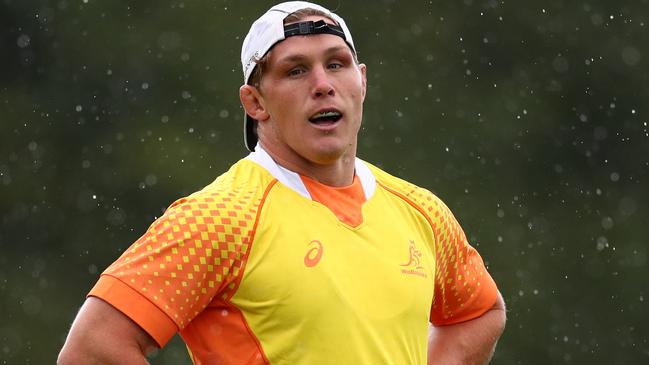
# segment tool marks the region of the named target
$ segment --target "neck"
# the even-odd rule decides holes
[[[292,171],[315,180],[326,185],[337,187],[342,187],[352,185],[355,172],[355,154],[356,150],[354,146],[337,158],[323,163],[315,162],[299,155],[296,159],[296,154],[286,154],[279,150],[272,147],[273,143],[269,145],[261,142],[262,147],[273,159],[276,163],[285,168]]]

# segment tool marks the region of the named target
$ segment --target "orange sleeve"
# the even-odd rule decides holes
[[[102,275],[88,295],[100,298],[107,302],[137,323],[143,329],[155,340],[159,347],[163,347],[173,336],[178,330],[176,324],[162,311],[145,297],[118,279],[108,275]]]
[[[246,202],[239,199],[234,190],[227,193],[218,192],[189,197],[172,204],[163,215],[150,226],[146,233],[134,243],[111,265],[103,272],[99,281],[89,294],[103,299],[127,315],[153,337],[162,346],[179,330],[183,329],[216,298],[229,299],[249,248],[250,234],[254,221],[254,214],[246,208]]]
[[[437,209],[432,217],[435,240],[435,249],[436,265],[434,298],[430,318],[433,325],[448,325],[470,320],[480,316],[491,308],[496,302],[498,291],[494,281],[487,271],[482,259],[476,250],[470,246],[461,227],[446,205],[437,199]]]

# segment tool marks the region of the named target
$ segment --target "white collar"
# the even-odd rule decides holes
[[[264,168],[281,183],[308,199],[312,198],[298,174],[283,167],[276,163],[272,158],[262,147],[259,143],[255,146],[255,151],[250,153],[245,159],[255,162]],[[359,177],[366,199],[369,200],[373,195],[376,189],[376,179],[365,162],[357,157],[355,159],[355,174]]]

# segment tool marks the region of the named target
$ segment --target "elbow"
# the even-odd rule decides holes
[[[58,355],[56,363],[58,365],[66,365],[85,364],[92,363],[91,359],[94,358],[83,351],[83,348],[79,346],[74,346],[74,344],[70,344],[70,341],[66,341],[66,342],[61,350]]]
[[[74,355],[70,350],[69,352],[65,346],[60,352],[58,355],[56,363],[58,365],[70,365],[72,364],[79,363],[77,358],[76,360]]]
[[[505,303],[503,298],[500,292],[498,292],[497,300],[491,310],[496,317],[496,322],[499,326],[499,336],[503,332],[506,326],[507,316],[507,312]]]

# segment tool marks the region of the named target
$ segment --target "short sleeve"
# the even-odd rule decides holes
[[[444,203],[435,198],[436,208],[432,217],[435,240],[435,249],[436,265],[434,297],[430,316],[431,322],[435,325],[448,325],[466,321],[478,317],[490,309],[497,299],[498,291],[494,281],[488,272],[480,255],[468,242],[464,232],[458,222]]]
[[[102,273],[99,281],[89,294],[105,300],[136,322],[162,346],[179,330],[183,328],[217,296],[222,296],[226,300],[236,284],[237,277],[242,270],[249,246],[249,237],[254,221],[254,214],[246,209],[245,205],[234,197],[213,195],[181,199],[170,206],[161,218],[156,220],[142,236]]]

